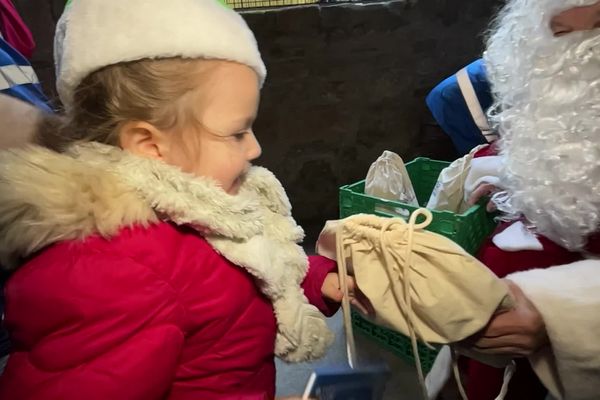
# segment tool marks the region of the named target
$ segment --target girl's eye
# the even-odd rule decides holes
[[[247,133],[248,132],[241,132],[233,135],[235,140],[238,141],[242,141]]]

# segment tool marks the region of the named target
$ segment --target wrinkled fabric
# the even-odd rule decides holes
[[[418,207],[418,201],[416,197],[412,183],[402,159],[398,154],[386,150],[382,154],[370,167],[365,182],[365,194],[387,200],[398,201]]]
[[[374,322],[392,329],[410,337],[414,353],[418,354],[417,339],[427,343],[450,344],[460,342],[483,328],[494,313],[512,306],[507,287],[473,257],[447,238],[424,230],[432,221],[432,213],[426,209],[419,209],[410,216],[408,223],[400,219],[386,219],[370,215],[356,215],[337,222],[329,222],[321,233],[317,246],[319,254],[332,256],[331,245],[335,237],[335,253],[342,276],[347,268],[352,271],[358,286],[371,303],[375,311]],[[423,374],[420,361],[417,355],[416,367],[423,398],[427,399],[435,389],[431,379],[427,382]],[[515,368],[509,360],[504,360],[503,365],[507,365],[505,383],[498,399],[502,399]],[[456,379],[460,387],[460,376],[454,363]],[[450,376],[443,371],[438,381]],[[348,343],[350,355],[353,344],[351,339]],[[417,223],[418,219],[423,217],[424,221]],[[349,316],[345,315],[347,325]]]
[[[458,84],[456,74],[453,74],[437,85],[426,97],[426,103],[433,116],[445,133],[449,135],[457,151],[462,155],[466,154],[478,145],[486,143],[486,139],[474,121]],[[482,59],[478,59],[467,65],[466,69],[479,101],[483,110],[489,109],[493,101],[491,94],[484,63]]]
[[[388,219],[370,215],[356,215],[328,225],[319,238],[318,250],[320,254],[331,255],[331,251],[326,248],[331,236],[341,235],[346,257],[358,285],[370,301],[377,313],[373,321],[409,336],[409,317],[419,338],[425,342],[442,344],[458,342],[477,332],[485,326],[495,311],[512,305],[506,285],[493,275],[487,268],[449,239],[424,229],[431,222],[431,214],[426,210],[420,209],[427,219],[423,222],[412,225],[400,219]],[[405,304],[398,303],[397,298],[405,300]]]
[[[428,202],[426,208],[434,210],[445,211],[462,214],[472,206],[468,203],[468,198],[466,195],[466,184],[467,178],[470,174],[474,155],[481,149],[480,145],[464,156],[454,161],[447,167],[442,170],[435,185]]]

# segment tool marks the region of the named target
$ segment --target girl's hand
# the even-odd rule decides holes
[[[463,345],[473,348],[482,353],[497,355],[507,355],[517,357],[529,356],[544,346],[549,344],[549,341],[542,316],[533,304],[516,284],[509,280],[504,280],[508,285],[510,294],[514,301],[514,305],[512,309],[495,314],[484,330],[466,341]]]
[[[346,276],[346,281],[348,285],[348,289],[350,300],[350,304],[354,306],[362,313],[366,315],[374,315],[375,313],[374,309],[370,302],[367,298],[356,285],[354,278],[350,276]],[[344,294],[340,288],[338,273],[329,273],[325,278],[321,290],[322,295],[327,299],[337,303],[341,302]]]

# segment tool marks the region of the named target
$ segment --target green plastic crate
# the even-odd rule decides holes
[[[319,2],[319,0],[222,0],[228,5],[236,9],[250,9],[254,8],[275,7],[292,6],[301,5],[314,4]]]
[[[496,223],[482,204],[477,204],[462,214],[456,214],[452,212],[432,210],[433,220],[427,229],[447,237],[465,249],[469,253],[474,255],[479,249],[483,241],[495,227]],[[365,180],[353,184],[342,186],[339,191],[340,218],[344,218],[359,213],[373,214],[385,217],[401,217],[405,219],[418,208],[404,203],[381,199],[364,194]],[[406,164],[419,204],[424,207],[427,203],[440,173],[450,163],[426,158],[418,158]]]
[[[492,215],[487,212],[483,203],[473,206],[462,214],[432,210],[433,220],[427,229],[440,234],[454,241],[471,254],[476,254],[484,240],[492,232],[496,225]],[[342,186],[339,191],[340,218],[361,213],[370,214],[386,217],[401,217],[406,219],[418,208],[404,203],[381,199],[364,194],[365,180],[353,184]],[[411,343],[409,338],[402,334],[374,324],[357,313],[353,313],[352,319],[353,325],[358,331],[374,340],[408,362],[414,363],[414,357]],[[424,207],[427,203],[441,171],[451,163],[425,158],[417,158],[405,165],[412,182],[419,204]],[[438,352],[420,343],[418,349],[423,369],[429,371]]]
[[[413,364],[415,363],[415,358],[412,349],[410,338],[390,329],[376,325],[366,319],[356,311],[352,311],[352,324],[355,330],[361,334],[378,343],[399,357]],[[421,343],[417,343],[422,368],[425,373],[429,372],[440,349],[431,349]]]

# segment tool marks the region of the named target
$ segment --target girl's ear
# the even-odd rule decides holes
[[[144,157],[164,160],[168,153],[169,149],[169,135],[149,123],[140,121],[130,121],[121,126],[119,133],[119,143],[120,147],[133,154]]]

